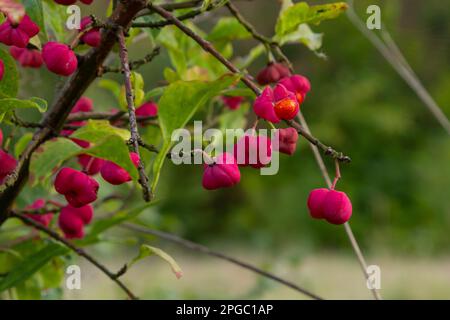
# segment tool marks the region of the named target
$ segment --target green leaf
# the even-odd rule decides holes
[[[0,58],[4,64],[4,74],[3,78],[0,82],[0,98],[12,98],[17,96],[18,90],[19,79],[17,70],[16,65],[12,57],[4,50],[0,48]]]
[[[127,146],[123,138],[117,135],[110,135],[105,137],[101,140],[97,141],[97,144],[90,148],[83,151],[83,153],[100,158],[108,160],[113,162],[127,171],[135,182],[138,178],[138,173],[136,168],[130,158],[130,154]]]
[[[227,75],[213,82],[191,81],[178,81],[171,84],[165,90],[163,95],[159,101],[159,109],[158,116],[164,142],[162,147],[158,155],[155,160],[153,167],[153,176],[152,190],[155,190],[159,179],[160,172],[163,166],[166,155],[173,144],[171,137],[172,133],[177,129],[184,128],[189,121],[198,109],[202,106],[209,100],[234,84],[241,77],[238,75]]]
[[[323,33],[314,33],[311,29],[308,24],[301,24],[296,31],[287,34],[280,38],[281,39],[276,38],[277,41],[282,45],[286,43],[292,43],[299,42],[303,44],[311,50],[316,51],[322,47]]]
[[[87,124],[73,133],[71,137],[79,139],[88,141],[93,143],[97,143],[105,138],[105,136],[114,135],[121,137],[124,141],[130,139],[130,132],[127,130],[112,126],[107,120],[88,120]]]
[[[48,42],[47,34],[46,32],[44,20],[43,9],[42,1],[40,0],[22,0],[22,2],[25,7],[27,13],[34,22],[38,25],[40,29],[40,33],[39,34],[42,38],[43,42]]]
[[[156,255],[158,256],[167,262],[170,266],[173,272],[178,279],[182,277],[183,273],[180,267],[174,259],[168,254],[162,250],[158,248],[147,245],[143,245],[140,247],[140,251],[139,253],[127,266],[128,269],[134,264],[138,261],[142,259],[152,255]]]
[[[87,141],[91,143],[91,147],[89,149],[85,149],[83,153],[111,161],[115,163],[126,170],[135,181],[138,177],[136,168],[132,162],[129,155],[129,150],[125,142],[130,139],[130,131],[112,126],[107,120],[89,120],[86,125],[74,132],[71,137]]]
[[[20,284],[28,279],[39,270],[55,257],[65,254],[68,250],[67,248],[60,245],[52,242],[37,252],[26,257],[11,270],[0,282],[0,292],[16,286]]]
[[[282,11],[278,19],[275,30],[278,37],[281,37],[286,34],[295,31],[299,25],[306,23],[319,24],[322,20],[333,19],[337,17],[349,7],[345,2],[338,2],[329,4],[310,6],[305,2],[301,2],[293,5]]]
[[[35,175],[34,186],[39,182],[45,181],[52,175],[53,169],[61,165],[66,160],[79,154],[83,149],[69,139],[63,138],[56,138],[58,139],[51,140],[45,143],[40,150],[34,153],[31,161],[30,170]]]
[[[161,96],[166,88],[167,87],[157,87],[153,89],[145,94],[144,101],[148,101],[155,97],[160,96]]]
[[[103,233],[107,230],[124,222],[129,221],[139,216],[143,212],[147,209],[157,204],[159,201],[152,201],[152,202],[141,205],[130,210],[125,210],[120,212],[116,214],[111,218],[100,219],[95,221],[89,229],[86,238],[77,242],[83,245],[91,244],[99,241],[99,235]]]
[[[33,134],[29,132],[25,134],[17,141],[16,145],[15,143],[14,154],[17,159],[22,153],[28,144],[31,140],[33,136]]]
[[[31,170],[35,175],[35,183],[46,181],[51,175],[53,170],[67,160],[79,154],[86,154],[114,162],[115,163],[126,170],[135,181],[138,178],[137,171],[130,158],[128,148],[125,142],[130,136],[129,131],[122,129],[113,127],[107,121],[101,120],[89,120],[86,126],[75,131],[70,137],[91,142],[91,147],[87,149],[83,149],[69,139],[63,138],[59,138],[49,141],[44,144],[39,152],[34,153],[31,163]]]
[[[67,7],[58,4],[51,0],[42,1],[43,7],[43,16],[45,17],[45,21],[46,29],[48,34],[47,35],[59,42],[65,42],[65,39],[68,33],[65,27],[65,20],[67,17],[67,12],[66,14]]]
[[[34,97],[27,100],[22,100],[14,98],[6,98],[0,99],[0,122],[4,120],[8,120],[12,115],[15,109],[24,108],[33,108],[37,109],[41,113],[45,112],[47,108],[47,103],[45,100],[38,98]]]
[[[102,79],[98,82],[98,86],[109,91],[113,94],[116,99],[119,99],[121,88],[120,84],[117,82],[113,80],[109,79]]]
[[[222,95],[232,97],[244,97],[255,98],[255,93],[251,90],[247,88],[233,88],[231,89],[223,90]]]
[[[238,20],[233,17],[228,17],[224,18],[221,18],[217,23],[211,32],[207,37],[207,41],[218,42],[228,42],[233,40],[242,39],[247,39],[251,37],[251,35],[242,25]]]

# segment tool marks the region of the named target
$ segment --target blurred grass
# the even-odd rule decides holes
[[[252,273],[225,262],[212,258],[180,251],[172,248],[168,251],[178,261],[185,275],[178,281],[166,263],[156,257],[149,258],[140,262],[127,273],[123,279],[141,299],[306,299],[303,295],[270,280],[264,279]],[[326,299],[373,299],[370,291],[366,288],[364,279],[358,265],[352,256],[330,252],[323,252],[319,254],[306,256],[296,261],[288,258],[285,253],[262,252],[256,253],[249,249],[227,247],[222,251],[268,270],[282,277],[286,278]],[[384,299],[450,299],[450,276],[448,272],[450,265],[450,257],[443,257],[438,259],[405,257],[382,254],[368,257],[370,263],[379,265],[381,269],[381,293]],[[82,262],[82,290],[64,291],[64,299],[121,299],[125,296],[113,283],[89,264]],[[120,261],[126,261],[125,256],[118,259],[106,260],[108,265],[120,268]]]

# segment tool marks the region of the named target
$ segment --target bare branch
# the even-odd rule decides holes
[[[315,300],[323,300],[322,298],[311,292],[287,280],[281,278],[273,274],[247,263],[217,251],[212,250],[207,247],[182,238],[176,235],[161,231],[151,229],[130,223],[124,223],[121,227],[135,231],[156,236],[194,251],[203,253],[229,262],[243,268],[251,271],[265,277],[282,284]]]
[[[120,56],[122,67],[124,73],[126,93],[126,100],[127,100],[131,135],[130,144],[134,152],[140,156],[139,147],[139,142],[141,139],[139,135],[135,111],[133,90],[131,82],[131,72],[128,57],[128,53],[125,42],[125,38],[124,33],[122,28],[119,28],[118,36],[120,49]],[[152,193],[149,186],[148,182],[148,178],[145,172],[145,167],[141,157],[138,165],[139,177],[139,182],[142,187],[144,201],[148,202],[152,200]]]

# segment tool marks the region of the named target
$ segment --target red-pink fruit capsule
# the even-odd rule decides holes
[[[67,239],[80,239],[84,237],[84,223],[80,216],[74,212],[76,209],[69,205],[63,208],[62,208],[60,213],[58,217],[58,224]]]
[[[282,85],[278,84],[273,90],[274,104],[274,109],[276,116],[280,119],[287,120],[291,120],[298,114],[299,110],[299,104],[294,94],[288,90]]]
[[[243,166],[251,166],[254,168],[261,168],[269,164],[271,160],[272,151],[272,147],[271,140],[264,136],[259,136],[245,135],[241,138],[240,138],[234,146],[234,156],[236,160],[238,165]]]
[[[214,163],[204,165],[204,170],[202,182],[203,187],[208,190],[213,190],[221,188],[226,188],[231,187],[239,183],[240,179],[240,172],[237,164],[235,159],[233,155],[228,153],[223,153],[214,158]]]
[[[65,196],[66,200],[74,207],[78,208],[93,202],[97,199],[97,194],[99,187],[99,185],[96,180],[81,172],[71,168],[64,168],[59,171],[56,177],[54,185],[57,192]]]
[[[90,205],[86,205],[79,208],[76,208],[69,205],[68,205],[61,210],[67,211],[69,211],[73,214],[79,217],[82,221],[84,225],[88,225],[92,221],[94,212],[92,206]]]
[[[93,109],[93,101],[89,98],[84,96],[80,98],[74,106],[71,111],[71,114],[74,114],[80,112],[91,112]]]
[[[50,223],[53,217],[53,213],[46,213],[44,214],[27,214],[27,218],[28,217],[41,224],[45,226],[45,227],[49,226]],[[41,209],[45,207],[45,200],[43,199],[38,199],[30,205],[25,208],[27,210],[37,210]]]
[[[78,64],[77,58],[75,54],[70,47],[64,44],[56,42],[49,42],[44,45],[42,52],[42,56],[45,64],[50,71],[63,76],[68,76],[75,72],[77,68]]]
[[[300,104],[304,101],[306,94],[311,90],[311,86],[309,80],[305,77],[301,75],[296,75],[282,79],[279,83],[285,87],[286,89],[295,94],[295,95],[297,99]]]
[[[17,165],[17,161],[15,158],[4,151],[0,149],[0,184],[3,184],[5,178],[13,172]]]
[[[42,56],[40,51],[35,49],[21,48],[13,46],[11,46],[10,49],[10,53],[16,61],[18,61],[21,66],[23,67],[38,68],[42,66],[43,62]]]
[[[92,47],[97,47],[100,45],[101,39],[101,34],[99,28],[93,28],[86,32],[85,32],[81,38],[82,41],[88,45]],[[92,23],[92,18],[89,16],[85,17],[81,20],[81,31],[79,32],[82,32],[86,29],[88,25]]]
[[[307,204],[311,217],[315,218],[316,219],[323,219],[324,217],[324,202],[326,197],[330,190],[325,188],[321,188],[319,189],[315,189],[310,192],[307,202]]]
[[[0,25],[0,42],[8,46],[16,46],[21,48],[25,48],[29,42],[30,39],[39,33],[39,27],[32,21],[28,15],[25,15],[19,23],[14,23],[8,18],[5,22]]]
[[[280,122],[280,118],[276,114],[274,108],[274,100],[273,91],[270,87],[266,87],[261,94],[261,95],[256,98],[253,107],[254,113],[259,117],[269,121],[273,123],[277,123]]]
[[[278,129],[275,135],[275,139],[278,139],[278,150],[280,153],[284,153],[289,155],[293,155],[295,153],[297,145],[298,137],[298,133],[296,129],[289,127],[291,128],[286,128]]]
[[[3,133],[1,129],[0,130],[0,148],[2,146],[3,138]]]
[[[0,82],[3,78],[4,74],[4,64],[3,60],[0,59]]]
[[[157,104],[151,101],[150,101],[143,104],[139,107],[136,110],[135,114],[139,117],[156,117],[158,113],[158,108]]]
[[[102,167],[100,172],[103,179],[113,185],[119,185],[131,181],[131,177],[127,171],[113,162],[111,161],[105,161]],[[130,157],[134,165],[138,167],[140,161],[139,156],[135,153],[131,151]]]
[[[84,4],[88,5],[92,4],[94,0],[79,0]]]
[[[260,85],[267,85],[273,83],[275,83],[282,79],[282,78],[290,76],[290,71],[288,67],[281,63],[276,63],[272,62],[267,65],[263,70],[261,70],[257,76],[257,80]]]
[[[237,110],[240,106],[244,100],[244,97],[236,96],[222,96],[222,100],[227,107],[231,110]]]
[[[352,205],[350,200],[347,195],[343,192],[334,190],[330,190],[325,197],[322,209],[323,209],[323,217],[329,222],[333,224],[339,225],[344,223],[348,221],[352,214]]]
[[[97,158],[86,154],[82,154],[78,156],[78,162],[82,167],[84,172],[89,175],[91,176],[96,174],[99,173],[105,161],[102,159]]]

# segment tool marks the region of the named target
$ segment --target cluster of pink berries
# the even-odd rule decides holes
[[[260,85],[276,84],[274,88],[267,86],[259,97],[254,101],[253,110],[257,116],[273,123],[278,123],[282,120],[291,120],[298,114],[299,109],[311,87],[309,80],[301,75],[292,75],[289,69],[284,64],[272,62],[257,75],[256,79]],[[209,190],[234,186],[240,181],[240,173],[238,164],[244,166],[250,166],[254,168],[262,168],[271,161],[272,143],[267,137],[246,135],[235,144],[233,154],[222,153],[213,159],[213,164],[204,164],[203,187]],[[323,219],[333,224],[343,224],[350,219],[352,212],[351,202],[345,193],[333,190],[323,189],[316,189],[311,192],[308,201],[308,207],[312,218]],[[279,152],[291,155],[295,152],[299,133],[293,128],[278,129],[274,138],[279,142]],[[244,97],[222,97],[224,104],[232,110],[238,109]],[[265,147],[266,152],[261,155],[259,151],[261,145]],[[256,161],[249,161],[251,155],[257,155]]]
[[[62,207],[58,219],[58,225],[63,232],[66,238],[80,238],[84,237],[84,226],[90,223],[93,217],[93,208],[91,204],[96,201],[99,184],[92,176],[99,173],[105,181],[113,185],[120,185],[125,183],[131,181],[131,177],[127,171],[113,162],[100,159],[86,154],[82,154],[77,156],[82,171],[67,167],[60,169],[56,176],[54,183],[55,190],[60,194],[64,196],[68,204]],[[2,149],[0,149],[0,185],[4,182],[5,178],[13,172],[17,165],[16,159]],[[151,117],[157,115],[157,105],[152,102],[147,102],[142,105],[136,110],[136,114],[141,117]],[[82,97],[75,105],[70,113],[89,112],[93,110],[93,104],[92,100],[86,97]],[[45,226],[49,225],[53,216],[52,212],[42,214],[28,214],[29,217]],[[60,133],[69,138],[83,148],[89,148],[90,143],[86,141],[69,137],[74,131],[68,130],[64,130]],[[45,208],[45,200],[39,199],[25,209],[30,210],[38,210]],[[136,167],[139,165],[140,159],[136,153],[130,152],[130,159]],[[71,125],[81,127],[87,124],[83,121],[78,122],[72,122]],[[2,145],[3,139],[3,134],[0,129],[0,146]]]
[[[0,42],[10,47],[10,54],[22,67],[39,68],[45,63],[48,70],[56,74],[63,76],[69,76],[77,70],[78,64],[77,57],[71,47],[65,44],[57,42],[48,42],[42,46],[42,52],[33,45],[29,43],[31,38],[37,35],[40,31],[38,25],[26,14],[19,23],[14,22],[8,18],[5,22],[0,25]],[[82,35],[79,41],[93,47],[99,46],[101,39],[101,34],[99,28],[86,29],[92,22],[92,18],[88,16],[81,19],[81,29]],[[55,0],[56,4],[69,5],[74,4],[77,0]],[[0,82],[4,74],[4,63],[0,59]],[[91,4],[94,0],[79,0],[85,4]]]

